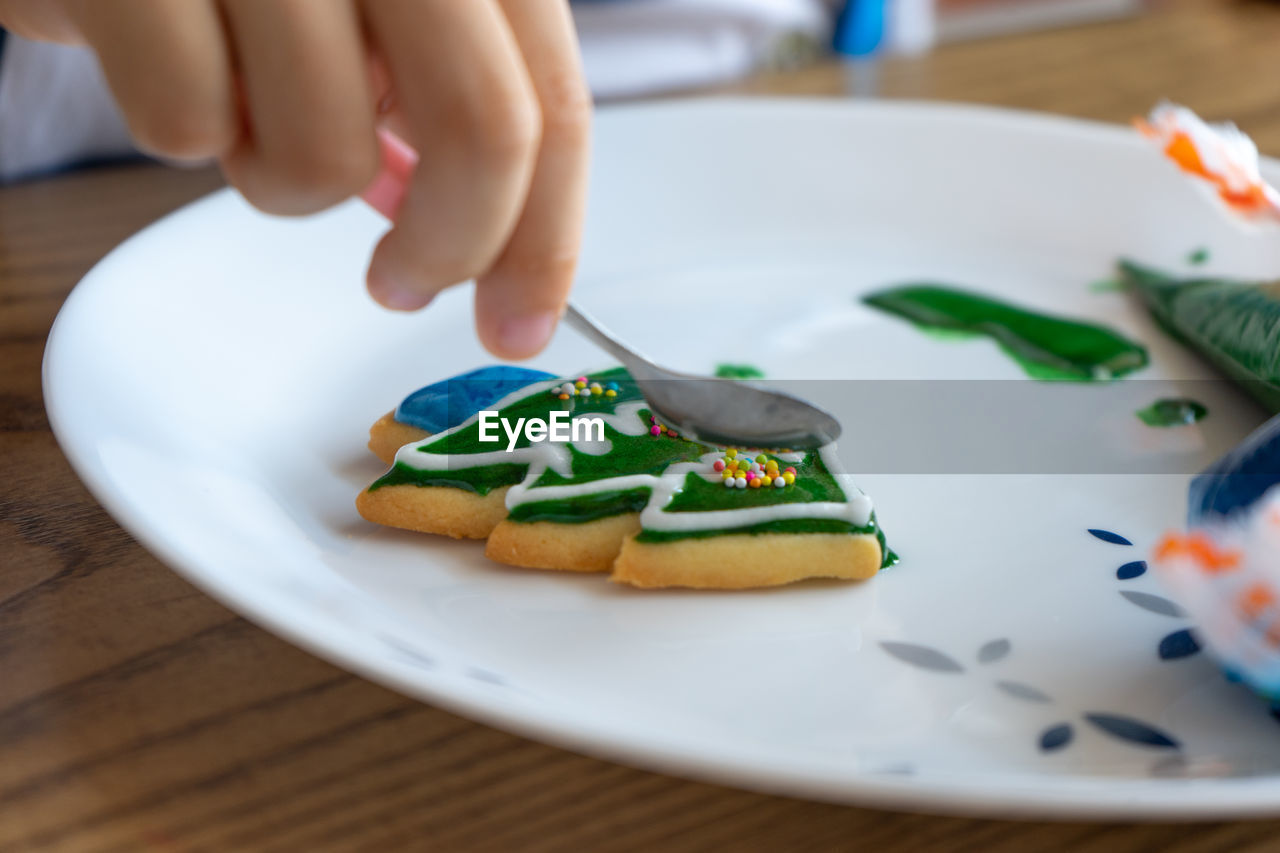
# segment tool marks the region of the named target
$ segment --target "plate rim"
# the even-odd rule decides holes
[[[63,391],[54,379],[55,365],[66,357],[86,294],[112,285],[102,269],[151,239],[156,230],[201,208],[239,202],[234,190],[225,187],[182,206],[139,230],[105,255],[76,284],[58,311],[47,338],[42,364],[42,388],[51,431],[75,473],[107,514],[158,560],[207,595],[262,628],[328,662],[408,696],[500,730],[574,752],[651,771],[761,792],[858,806],[974,817],[1192,821],[1213,818],[1262,818],[1280,815],[1280,775],[1237,779],[1083,779],[1018,773],[989,780],[976,792],[961,775],[930,773],[899,777],[866,771],[835,773],[834,768],[761,766],[757,757],[693,752],[681,740],[628,735],[627,726],[611,726],[546,712],[540,704],[432,671],[415,670],[412,677],[383,658],[368,659],[351,651],[336,631],[315,635],[254,598],[244,587],[188,558],[148,524],[136,506],[113,485],[110,476],[75,439],[78,427],[63,416]],[[800,112],[927,115],[1041,128],[1086,139],[1104,139],[1110,144],[1145,145],[1121,125],[1040,112],[987,105],[925,100],[852,101],[832,98],[711,96],[601,106],[598,115],[727,111],[753,112],[763,117]],[[1280,162],[1263,157],[1264,171],[1280,175]]]

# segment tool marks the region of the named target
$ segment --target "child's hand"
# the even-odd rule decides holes
[[[140,146],[177,158],[217,157],[229,179],[255,206],[277,214],[308,214],[358,194],[372,181],[379,166],[375,127],[385,121],[422,155],[396,225],[378,247],[369,269],[368,288],[379,302],[396,309],[420,309],[443,288],[475,276],[477,328],[483,344],[500,357],[528,357],[546,345],[570,287],[579,247],[586,184],[590,107],[567,3],[562,0],[55,0],[0,0],[0,22],[24,36],[92,46]]]

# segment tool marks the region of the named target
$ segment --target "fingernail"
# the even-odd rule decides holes
[[[530,356],[541,350],[548,342],[554,329],[557,317],[556,312],[544,312],[523,316],[509,318],[500,325],[498,332],[500,346],[505,351],[519,357]]]
[[[423,294],[401,286],[397,281],[372,269],[369,274],[367,286],[370,294],[377,302],[388,309],[402,311],[414,311],[422,309],[433,301],[433,294]]]

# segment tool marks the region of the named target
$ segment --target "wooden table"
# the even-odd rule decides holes
[[[222,608],[156,561],[108,518],[73,475],[51,436],[41,399],[40,364],[46,334],[63,299],[80,276],[112,246],[152,219],[220,185],[215,174],[130,165],[0,190],[0,723],[0,850],[345,850],[349,849],[530,850],[862,849],[871,850],[1164,850],[1268,849],[1280,835],[1280,822],[1165,826],[1023,823],[915,816],[795,801],[668,778],[585,758],[496,731],[397,695],[311,657]],[[1233,117],[1271,153],[1280,153],[1280,6],[1220,0],[1179,0],[1142,19],[943,48],[925,58],[887,62],[881,72],[885,95],[978,101],[1123,122],[1165,96],[1189,103],[1210,117]],[[733,88],[744,92],[837,94],[844,83],[841,68],[826,66],[803,72],[763,76]]]

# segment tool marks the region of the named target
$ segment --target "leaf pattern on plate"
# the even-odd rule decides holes
[[[504,678],[496,673],[477,667],[468,667],[465,674],[472,679],[486,683],[499,686],[506,686],[507,682]]]
[[[1147,565],[1145,561],[1133,561],[1121,565],[1116,571],[1116,577],[1120,580],[1130,580],[1141,576],[1145,574],[1147,570]]]
[[[1172,660],[1190,656],[1199,652],[1201,647],[1191,629],[1184,629],[1167,634],[1160,642],[1157,649],[1158,657],[1163,660]]]
[[[1039,743],[1041,750],[1047,752],[1058,750],[1068,745],[1074,737],[1073,727],[1068,723],[1062,723],[1046,729],[1041,735]]]
[[[433,669],[438,665],[434,658],[418,650],[396,637],[384,634],[378,636],[386,646],[405,661],[424,669]]]
[[[897,659],[916,667],[937,672],[962,672],[964,668],[954,659],[940,651],[926,646],[902,642],[883,641],[879,644],[884,650]]]
[[[1087,713],[1083,716],[1089,723],[1110,736],[1139,745],[1160,748],[1179,749],[1180,745],[1175,739],[1153,726],[1130,717],[1100,713]]]
[[[1100,540],[1113,544],[1127,546],[1132,546],[1132,542],[1126,538],[1108,530],[1100,529],[1088,529],[1088,533]]]
[[[1132,590],[1122,590],[1119,594],[1135,605],[1156,614],[1176,618],[1186,617],[1187,613],[1178,605],[1174,602],[1161,596],[1149,593]]]
[[[909,776],[915,774],[915,767],[911,764],[904,761],[899,763],[886,765],[877,769],[873,772],[885,775],[894,775]]]
[[[977,655],[977,659],[979,663],[986,664],[997,662],[1007,656],[1011,650],[1011,642],[1006,638],[1000,638],[988,642],[980,648]]]
[[[1005,680],[995,682],[998,688],[1010,696],[1027,701],[1039,703],[1048,703],[1052,701],[1050,697],[1039,689],[1023,683]]]

